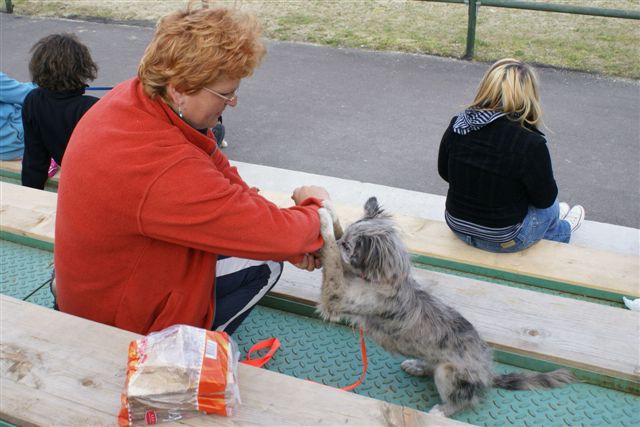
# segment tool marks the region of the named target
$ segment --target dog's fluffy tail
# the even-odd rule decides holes
[[[499,388],[511,390],[527,390],[541,388],[555,388],[578,381],[572,373],[564,369],[559,369],[554,371],[546,373],[512,373],[494,376],[493,381],[493,386]]]

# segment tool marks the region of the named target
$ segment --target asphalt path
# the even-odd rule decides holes
[[[332,48],[306,44],[268,41],[268,54],[254,75],[241,83],[238,107],[226,110],[223,116],[230,145],[225,150],[230,158],[238,161],[337,177],[441,195],[445,195],[447,187],[437,174],[437,151],[442,134],[452,117],[471,101],[478,83],[489,64],[422,55]],[[640,228],[640,82],[548,68],[538,68],[547,137],[561,200],[585,205],[588,220]],[[19,17],[0,13],[0,70],[20,80],[29,80],[28,65],[30,47],[41,37],[55,32],[74,32],[90,49],[100,71],[94,86],[112,86],[135,75],[137,64],[153,32],[152,27],[78,21]]]

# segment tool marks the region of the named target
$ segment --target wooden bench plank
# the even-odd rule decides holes
[[[466,266],[463,270],[556,289],[619,301],[621,296],[640,298],[640,257],[570,245],[544,240],[521,252],[512,254],[495,254],[472,248],[455,238],[444,222],[406,216],[394,215],[404,233],[405,241],[411,253],[431,261],[437,260],[436,264],[453,267]],[[19,186],[1,182],[2,188],[2,206],[11,206],[15,201],[23,212],[22,217],[11,214],[4,215],[7,219],[0,224],[8,233],[10,229],[22,229],[30,238],[40,231],[47,240],[52,236],[54,221],[49,222],[45,217],[56,210],[47,208],[53,199],[30,192],[28,196],[21,193]],[[361,217],[362,208],[338,204],[336,208],[345,225]],[[287,207],[293,205],[289,195],[263,190],[263,195],[281,207]],[[36,213],[29,211],[29,199],[34,201]]]
[[[14,160],[12,161],[0,161],[0,176],[4,176],[15,179],[21,180],[22,160]],[[47,188],[57,188],[61,174],[61,169],[59,168],[56,174],[52,177],[48,178],[46,184]]]
[[[115,425],[126,368],[128,343],[140,336],[135,334],[17,300],[3,295],[0,299],[0,326],[2,398],[0,402],[0,418],[19,425]],[[254,426],[345,425],[364,426],[387,425],[420,426],[461,426],[466,424],[429,415],[422,412],[262,369],[244,365],[239,365],[239,381],[242,403],[233,417],[208,416],[182,420],[179,425]]]
[[[483,271],[506,272],[520,277],[525,276],[532,278],[610,294],[640,297],[640,257],[581,247],[543,240],[522,252],[510,254],[495,254],[470,247],[455,237],[444,222],[430,220],[414,217],[393,215],[403,231],[404,238],[410,252],[417,255],[477,267]],[[341,219],[346,225],[362,217],[362,208],[338,204],[336,208]],[[288,195],[263,190],[263,195],[282,207],[292,206],[292,202]]]
[[[21,178],[21,172],[22,160],[13,160],[11,161],[0,161],[0,170],[4,176],[8,176],[17,178]]]
[[[55,219],[57,204],[57,194],[12,184],[0,182],[0,231],[44,241],[54,243]]]

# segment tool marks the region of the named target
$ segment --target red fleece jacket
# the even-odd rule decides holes
[[[210,136],[205,136],[185,123],[161,99],[151,100],[146,96],[138,79],[132,79],[117,86],[91,108],[77,125],[65,153],[65,163],[59,186],[55,244],[55,263],[59,308],[65,312],[142,334],[159,330],[174,324],[186,324],[204,328],[211,327],[214,314],[214,283],[217,254],[264,260],[281,260],[296,259],[305,252],[314,252],[322,246],[317,211],[321,202],[312,198],[305,201],[302,206],[281,209],[261,196],[243,181]]]

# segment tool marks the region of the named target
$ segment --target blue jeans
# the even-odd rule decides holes
[[[501,243],[492,242],[481,239],[477,237],[455,232],[453,233],[464,242],[474,247],[491,252],[502,253],[511,253],[520,251],[525,249],[542,239],[565,243],[569,242],[571,234],[571,227],[568,221],[559,219],[559,204],[557,199],[550,208],[540,209],[530,206],[527,214],[524,219],[520,230],[513,240]]]

